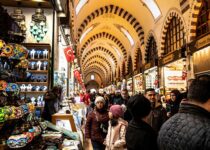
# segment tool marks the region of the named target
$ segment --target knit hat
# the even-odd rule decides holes
[[[113,105],[111,106],[109,111],[113,114],[113,116],[117,118],[122,117],[123,117],[124,113],[122,107],[119,105]]]
[[[138,117],[143,118],[147,116],[147,114],[148,116],[151,110],[151,104],[149,100],[145,97],[142,95],[137,94],[137,95],[132,96],[129,100],[127,104],[128,109],[134,118]]]
[[[95,100],[95,104],[99,102],[103,102],[101,103],[105,104],[105,101],[103,97],[99,96],[97,96]]]

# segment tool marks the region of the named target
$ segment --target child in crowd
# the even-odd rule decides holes
[[[124,120],[122,118],[124,114],[122,107],[119,105],[112,105],[110,108],[109,112],[109,116],[110,120],[109,123],[108,132],[104,143],[106,146],[106,150],[122,150],[126,149],[125,135],[126,131],[126,130],[128,123]]]

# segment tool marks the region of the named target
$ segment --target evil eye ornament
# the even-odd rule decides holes
[[[0,107],[0,123],[3,123],[5,120],[5,115],[4,108],[2,107]]]
[[[6,90],[6,92],[19,92],[20,90],[19,86],[17,84],[13,83],[8,83]]]
[[[9,148],[21,148],[26,146],[27,144],[28,139],[27,135],[23,134],[19,134],[21,135],[13,135],[9,137],[7,141],[7,146],[8,144]]]
[[[7,82],[3,80],[0,80],[0,91],[5,91],[7,86]]]

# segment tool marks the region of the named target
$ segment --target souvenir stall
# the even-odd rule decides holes
[[[121,90],[122,82],[117,82],[117,90]]]
[[[195,41],[193,41],[190,45],[190,50],[192,55],[193,71],[194,69],[193,73],[197,76],[204,74],[210,74],[210,58],[209,60],[210,54],[210,34],[207,34],[207,35],[200,38]]]
[[[128,93],[131,97],[133,94],[133,78],[129,78],[127,81],[127,87]]]
[[[155,65],[155,67],[150,68],[144,71],[144,77],[145,85],[145,89],[150,88],[154,88],[156,92],[159,92],[159,88],[158,83],[159,82],[158,79],[158,69]]]
[[[126,79],[123,79],[121,83],[121,89],[119,90],[126,89],[127,88],[127,84]]]
[[[144,92],[143,83],[143,74],[138,74],[134,76],[134,94],[143,93]]]
[[[186,62],[186,58],[182,58],[180,54],[180,51],[175,51],[175,52],[168,55],[162,59],[161,59],[159,63],[161,67],[162,73],[162,78],[164,82],[163,81],[164,92],[166,96],[167,96],[170,91],[174,89],[178,89],[181,93],[182,92],[186,91],[186,85],[187,73]]]
[[[50,58],[51,52],[51,48],[53,33],[53,8],[50,1],[41,3],[48,9],[37,8],[39,3],[33,1],[29,2],[23,1],[24,9],[19,5],[17,9],[17,2],[14,1],[2,0],[0,8],[0,16],[4,19],[0,19],[0,28],[2,29],[0,32],[0,106],[0,149],[31,149],[29,150],[38,149],[72,149],[70,147],[73,143],[77,146],[76,150],[81,144],[79,134],[77,133],[55,125],[47,121],[43,121],[40,117],[43,110],[39,108],[44,106],[44,102],[41,96],[49,89],[51,80],[49,73],[50,72],[49,68],[53,68],[48,65],[52,63]]]

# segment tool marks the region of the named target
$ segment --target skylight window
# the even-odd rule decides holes
[[[93,29],[93,25],[85,31],[82,35],[80,39],[80,43],[81,43],[83,39],[87,34],[88,33]]]
[[[91,80],[95,80],[95,76],[93,75],[91,75]]]
[[[127,30],[122,27],[120,27],[120,29],[125,35],[128,39],[132,47],[134,44],[134,40],[133,39]]]
[[[157,19],[161,14],[160,10],[157,5],[155,1],[156,0],[142,0],[142,1],[148,8],[152,14],[155,19]]]
[[[80,0],[77,6],[76,7],[76,15],[78,15],[83,6],[87,3],[88,0]]]
[[[117,53],[119,58],[121,58],[121,56],[118,49],[114,46],[111,47],[117,52],[115,53]]]

